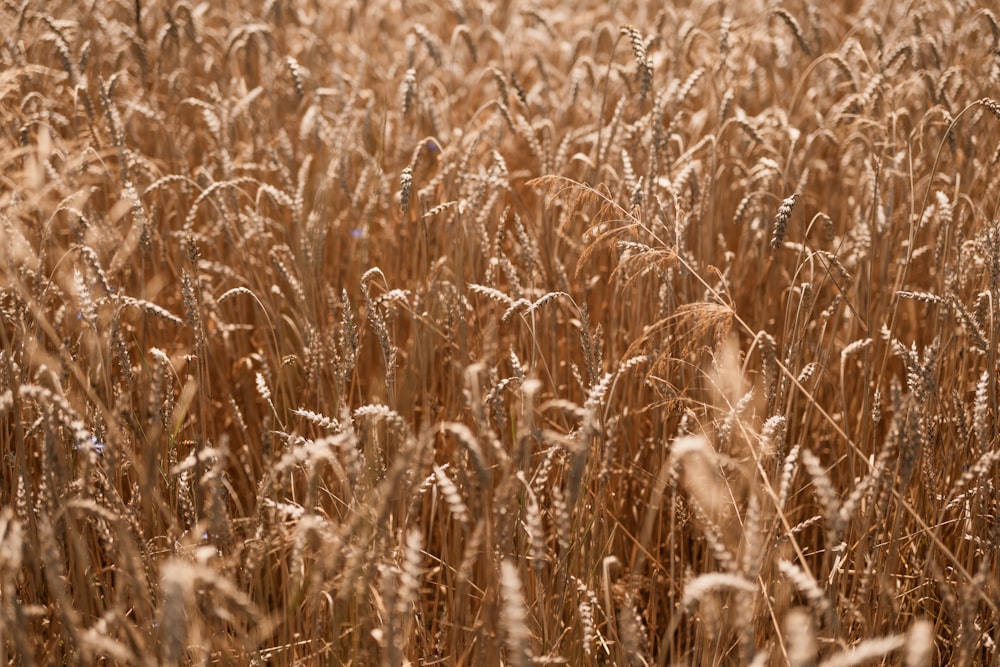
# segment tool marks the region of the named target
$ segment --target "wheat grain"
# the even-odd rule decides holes
[[[983,98],[978,102],[987,109],[993,115],[998,119],[1000,119],[1000,104],[994,100],[990,98]]]
[[[773,224],[773,229],[770,242],[770,247],[772,251],[776,250],[781,247],[784,241],[788,223],[790,219],[794,207],[799,197],[798,193],[794,193],[782,201],[776,214]]]
[[[502,560],[501,565],[501,574],[500,578],[502,605],[501,624],[505,631],[505,642],[508,652],[508,658],[511,664],[517,667],[526,667],[531,663],[530,634],[527,624],[528,616],[523,597],[521,581],[517,566],[508,560]]]
[[[831,605],[826,595],[817,582],[809,573],[799,566],[784,559],[779,559],[777,563],[778,569],[807,600],[811,609],[822,618],[831,608]]]
[[[783,620],[783,628],[787,641],[786,653],[790,667],[809,667],[816,664],[817,649],[814,624],[808,612],[797,608],[790,611]]]
[[[909,667],[926,667],[933,664],[933,659],[935,646],[934,623],[928,620],[918,620],[911,627],[907,634],[907,638],[904,650],[904,666]]]
[[[873,659],[881,658],[887,654],[897,650],[905,645],[905,637],[901,635],[894,635],[889,637],[869,639],[862,641],[850,649],[834,655],[820,663],[820,667],[850,667],[868,662]]]
[[[740,591],[753,594],[757,593],[757,587],[740,575],[723,573],[711,573],[701,575],[686,583],[681,604],[683,609],[689,611],[693,610],[702,599],[710,593],[724,590]]]

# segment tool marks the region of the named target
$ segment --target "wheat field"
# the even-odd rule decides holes
[[[0,663],[16,665],[907,665],[1000,665],[1000,23],[988,0],[707,1],[337,0],[3,0],[0,82]]]

